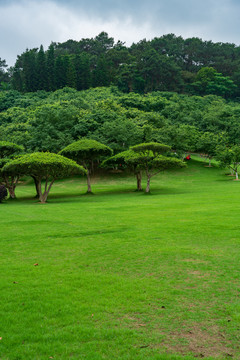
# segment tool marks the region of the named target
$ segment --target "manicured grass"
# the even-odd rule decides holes
[[[74,179],[59,181],[54,185],[47,204],[41,206],[33,198],[34,188],[31,183],[23,183],[17,189],[18,200],[6,202],[0,205],[1,216],[0,239],[0,297],[0,356],[0,360],[75,359],[94,360],[107,359],[192,360],[197,358],[216,359],[239,359],[240,295],[239,273],[240,217],[240,184],[217,168],[206,168],[200,161],[192,160],[186,170],[166,172],[152,179],[152,195],[132,191],[136,186],[134,177],[118,174],[97,178],[93,187],[94,195],[85,195],[86,188],[85,179]]]

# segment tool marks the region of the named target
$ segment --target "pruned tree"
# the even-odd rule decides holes
[[[108,158],[102,162],[101,166],[104,168],[116,168],[116,167],[120,168],[127,167],[129,168],[131,172],[133,172],[136,177],[137,181],[137,191],[142,191],[142,171],[139,167],[138,158],[137,154],[130,150],[125,151]],[[131,162],[127,162],[126,160],[131,154]],[[134,162],[134,155],[136,158],[136,162]]]
[[[3,167],[2,171],[8,173],[13,175],[11,176],[18,176],[27,175],[36,178],[39,197],[39,201],[44,204],[46,201],[52,186],[55,180],[59,178],[63,178],[77,174],[86,174],[85,169],[74,161],[67,158],[63,156],[51,153],[42,153],[39,152],[35,153],[23,155],[9,162]]]
[[[15,156],[20,153],[24,150],[22,146],[10,142],[0,141],[0,183],[2,183],[8,190],[11,199],[13,199],[16,197],[15,193],[15,189],[19,180],[19,175],[17,174],[13,174],[3,170],[4,165],[9,161]]]
[[[145,143],[134,146],[129,149],[133,151],[131,151],[127,157],[126,155],[125,161],[128,163],[134,163],[138,162],[138,168],[143,170],[146,172],[147,180],[147,184],[145,192],[148,193],[150,192],[150,182],[151,178],[159,173],[164,170],[172,168],[181,168],[186,167],[186,164],[182,161],[173,157],[169,156],[163,156],[162,154],[168,155],[171,149],[169,146],[162,144],[152,142],[150,143]]]
[[[97,141],[88,139],[81,139],[69,145],[60,151],[59,154],[60,154],[74,160],[79,164],[85,168],[87,172],[87,193],[92,193],[91,182],[91,178],[90,178],[93,166],[93,162],[100,159],[102,157],[108,156],[112,154],[112,150],[107,146]]]

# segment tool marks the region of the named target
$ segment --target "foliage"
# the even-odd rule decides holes
[[[146,159],[150,158],[155,157],[159,154],[165,153],[170,151],[170,146],[164,144],[154,143],[156,142],[152,142],[148,143],[144,143],[136,145],[131,147],[131,151],[132,150],[142,156],[146,157]]]
[[[154,131],[153,138],[158,141],[161,141],[170,145],[174,151],[180,158],[184,158],[187,153],[193,152],[197,150],[197,145],[199,138],[201,134],[195,126],[183,124],[177,126],[171,125],[166,126],[162,129]]]
[[[14,154],[21,152],[24,150],[23,147],[18,145],[14,143],[4,141],[0,141],[0,159],[7,158]]]
[[[196,81],[191,84],[196,93],[201,95],[210,94],[214,94],[225,97],[231,97],[235,94],[237,89],[237,85],[231,80],[229,76],[223,76],[223,74],[217,72],[214,68],[210,67],[202,67],[198,72],[196,76]]]
[[[102,157],[108,156],[112,154],[112,150],[107,146],[98,142],[99,141],[88,139],[81,139],[69,145],[60,151],[59,153],[74,160],[78,163],[82,165],[87,171],[87,180],[88,188],[87,192],[90,193],[92,192],[91,186],[90,179],[91,168],[93,167],[93,162],[100,159]]]
[[[49,153],[45,153],[37,152],[35,153],[23,155],[9,162],[3,167],[2,171],[12,175],[13,176],[17,176],[28,175],[34,177],[38,181],[39,198],[40,202],[46,202],[49,193],[53,183],[57,178],[61,178],[73,175],[74,174],[84,174],[87,172],[75,162],[60,155]],[[45,186],[43,192],[42,190],[41,181],[45,178]]]
[[[161,171],[165,170],[169,168],[182,168],[187,165],[180,160],[170,156],[165,156],[161,155],[170,152],[170,147],[166,145],[152,142],[150,143],[145,143],[134,146],[130,148],[131,152],[126,155],[125,159],[126,163],[137,164],[138,168],[142,170],[145,170],[147,178],[147,182],[146,193],[150,193],[150,179]]]
[[[94,140],[88,139],[81,139],[69,145],[60,151],[59,153],[69,157],[81,163],[87,164],[93,160],[99,159],[102,156],[106,156],[112,153],[112,150],[108,147]]]
[[[3,168],[12,158],[22,152],[23,152],[24,148],[14,143],[4,141],[0,141],[0,183],[1,183],[7,188],[10,195],[10,198],[14,199],[16,197],[15,194],[15,189],[17,185],[19,178],[19,174],[12,174],[7,171],[4,171]]]
[[[106,159],[102,162],[101,167],[106,168],[115,168],[122,169],[127,168],[132,172],[133,172],[136,177],[137,181],[137,189],[138,191],[142,191],[142,170],[140,165],[139,167],[138,155],[134,152],[131,150],[126,150]],[[132,159],[129,162],[128,159]]]
[[[130,147],[143,142],[157,142],[166,144],[172,147],[181,158],[186,152],[198,151],[207,152],[196,148],[203,133],[208,132],[220,137],[224,133],[229,146],[240,144],[240,129],[239,125],[240,107],[238,102],[228,102],[221,97],[211,95],[203,96],[189,96],[166,92],[153,92],[146,95],[134,94],[122,94],[115,86],[106,88],[97,88],[80,91],[68,87],[49,93],[42,91],[22,94],[18,93],[7,96],[7,91],[2,98],[0,93],[0,105],[4,110],[0,112],[0,140],[12,142],[23,146],[27,152],[44,151],[58,152],[63,148],[83,137],[97,141],[113,149],[115,154],[124,151]],[[4,100],[11,99],[12,95],[14,100],[9,102]]]
[[[228,167],[230,169],[234,172],[236,176],[236,180],[238,180],[238,169],[240,165],[240,146],[236,145],[231,148],[225,147],[227,146],[221,146],[221,145],[216,148],[216,158],[219,162],[220,167],[224,168]]]
[[[226,143],[226,139],[224,135],[225,134],[219,135],[208,132],[204,132],[199,139],[197,146],[198,151],[203,153],[209,160],[209,166],[211,166],[211,159],[216,155],[216,151],[217,147],[225,143]]]
[[[190,38],[184,39],[173,34],[167,34],[149,41],[144,39],[127,47],[120,41],[115,42],[105,31],[93,38],[89,38],[78,41],[69,40],[62,43],[51,43],[45,52],[42,45],[37,48],[27,50],[18,56],[14,67],[6,71],[5,61],[0,59],[0,81],[10,81],[13,89],[22,92],[33,92],[39,90],[53,91],[68,86],[79,90],[83,90],[95,87],[109,86],[111,84],[117,85],[121,91],[129,93],[135,92],[140,94],[155,91],[172,91],[191,94],[214,94],[230,98],[235,98],[239,96],[239,75],[240,71],[239,46],[228,43],[214,43],[210,41],[204,41],[198,38]]]

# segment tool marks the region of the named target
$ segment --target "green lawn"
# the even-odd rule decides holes
[[[71,179],[57,182],[53,187],[47,204],[41,205],[34,200],[34,186],[29,182],[20,184],[16,192],[19,200],[0,204],[1,217],[0,238],[0,339],[0,360],[74,359],[93,360],[107,359],[192,360],[197,358],[214,359],[240,359],[240,301],[239,265],[240,229],[240,184],[216,168],[206,168],[202,162],[192,160],[187,169],[162,173],[152,179],[152,195],[134,192],[136,184],[134,177],[118,174],[96,178],[93,184],[94,195],[85,195],[86,188],[85,179]]]

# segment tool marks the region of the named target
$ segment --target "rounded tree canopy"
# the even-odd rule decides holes
[[[78,162],[85,161],[89,161],[97,159],[101,157],[102,156],[107,156],[112,154],[112,150],[107,146],[97,141],[89,139],[81,139],[69,145],[60,151],[59,154],[63,155],[72,159],[73,159]]]
[[[134,156],[134,152],[130,150],[126,150],[108,158],[102,162],[101,167],[106,168],[112,167],[120,164],[124,164],[125,163],[125,159],[131,152]]]
[[[162,171],[165,170],[173,168],[182,168],[186,167],[186,162],[185,164],[182,160],[172,157],[168,157],[161,155],[160,155],[154,159],[153,162],[153,167]]]
[[[0,158],[3,158],[8,157],[16,153],[18,153],[24,150],[25,149],[21,146],[14,143],[2,141],[0,141]]]
[[[171,147],[167,145],[154,142],[149,142],[151,143],[144,143],[133,146],[130,149],[135,152],[140,153],[153,153],[151,154],[155,156],[158,154],[162,154],[170,151],[171,149]]]
[[[145,154],[139,153],[129,152],[125,158],[125,160],[127,164],[131,164],[135,166],[139,165],[138,166],[139,169],[144,169],[148,168],[149,170],[151,169],[155,169],[159,171],[161,171],[172,168],[181,168],[186,167],[185,163],[179,159],[173,157],[169,157],[161,155],[157,155],[156,157],[152,156],[151,158],[146,156]]]
[[[37,179],[49,177],[56,179],[57,178],[70,176],[74,174],[86,174],[86,170],[82,166],[78,165],[75,161],[69,159],[63,156],[51,153],[35,152],[37,153],[28,154],[20,156],[16,159],[8,162],[1,171],[14,174],[35,176]]]

